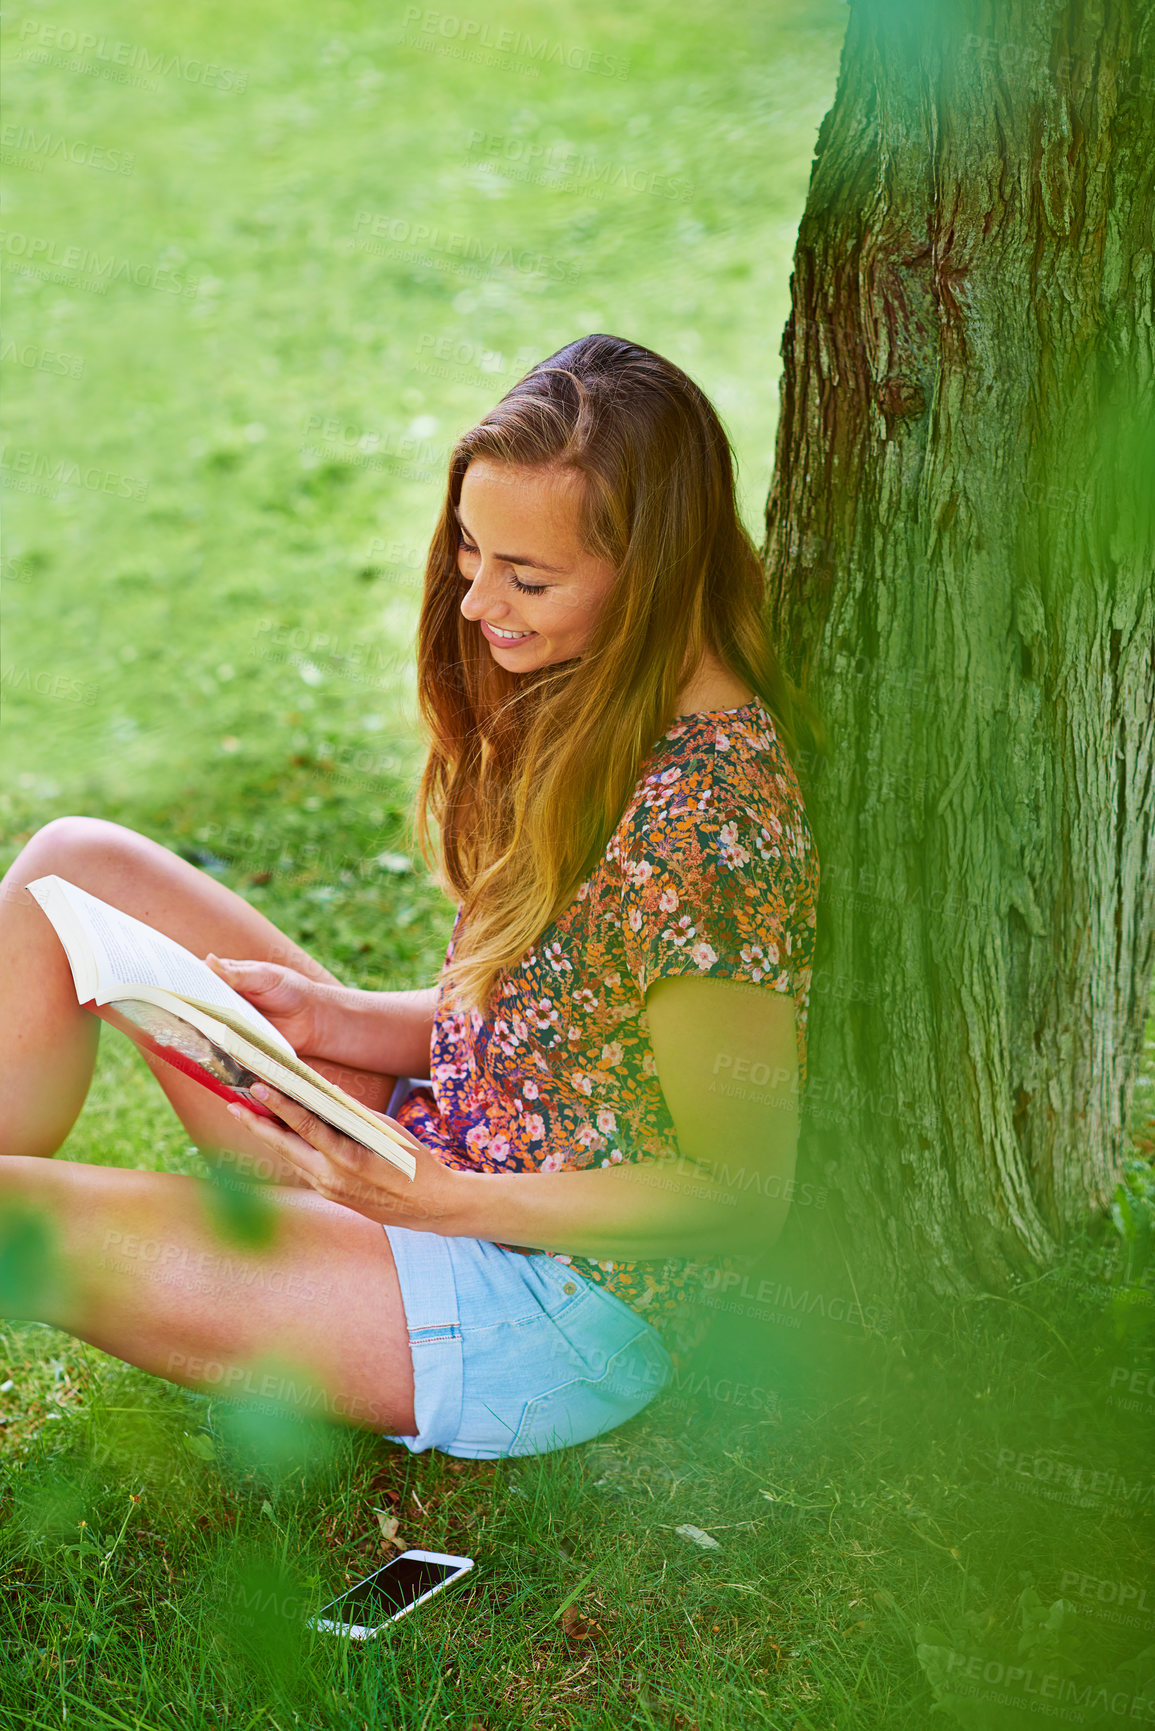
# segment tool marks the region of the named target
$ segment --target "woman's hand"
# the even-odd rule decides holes
[[[210,953],[204,959],[214,972],[250,1003],[286,1037],[298,1055],[323,1055],[323,1015],[331,1008],[333,988],[284,965],[262,961],[224,959]]]
[[[250,1091],[277,1116],[276,1120],[255,1115],[239,1104],[227,1108],[276,1153],[294,1166],[308,1185],[326,1198],[378,1222],[418,1230],[447,1231],[463,1175],[439,1162],[433,1153],[393,1119],[374,1111],[372,1115],[402,1139],[416,1158],[417,1168],[412,1182],[382,1157],[323,1122],[303,1106],[268,1085],[258,1083]]]
[[[319,981],[291,967],[271,962],[226,960],[210,953],[205,959],[215,972],[266,1016],[290,1042],[297,1054],[310,1062],[322,1060],[376,1076],[424,1076],[429,1073],[432,1031],[439,987],[410,990],[373,991],[344,985],[330,975]],[[346,1087],[350,1084],[342,1077],[333,1077]]]

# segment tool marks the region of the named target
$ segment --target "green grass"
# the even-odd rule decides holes
[[[5,1652],[0,1722],[31,1725],[216,1726],[556,1726],[888,1728],[910,1731],[928,1724],[944,1649],[986,1666],[1031,1664],[1036,1685],[1143,1698],[1153,1674],[1151,1394],[1113,1406],[1114,1369],[1152,1374],[1152,1264],[1127,1288],[1072,1262],[1014,1300],[966,1306],[898,1339],[811,1326],[751,1342],[716,1333],[703,1364],[632,1423],[598,1442],[553,1456],[486,1464],[407,1454],[394,1446],[259,1407],[200,1402],[50,1330],[10,1324],[3,1332],[8,1428],[0,1519]],[[387,1557],[377,1512],[397,1521],[400,1542],[471,1554],[478,1566],[468,1580],[365,1650],[303,1631],[298,1617]],[[962,1704],[956,1722],[1010,1731],[1038,1722],[1023,1708]],[[728,1402],[720,1378],[741,1364],[766,1399]],[[1100,1583],[1132,1589],[1131,1622],[1114,1622]],[[704,1550],[676,1531],[689,1522],[718,1541]],[[1155,1194],[1135,1195],[1151,1232]],[[1067,1721],[1098,1726],[1116,1722],[1108,1712]]]
[[[444,449],[534,358],[593,328],[635,337],[685,364],[718,403],[739,450],[745,517],[756,532],[769,474],[791,251],[818,122],[833,93],[843,6],[511,8],[471,19],[573,50],[578,68],[457,58],[434,29],[403,42],[405,9],[333,4],[290,13],[260,0],[244,7],[108,4],[64,17],[33,6],[5,21],[7,121],[33,138],[134,155],[130,174],[52,156],[5,173],[6,556],[0,865],[38,825],[67,810],[116,818],[180,850],[239,890],[352,984],[399,988],[435,978],[452,914],[415,860],[406,822],[421,750],[412,715],[412,647],[422,553],[438,506]],[[1117,1383],[1151,1370],[1150,1199],[1137,1176],[1129,1247],[1115,1235],[1009,1302],[966,1305],[898,1338],[830,1325],[717,1324],[696,1366],[637,1420],[595,1445],[536,1460],[473,1464],[187,1396],[44,1327],[5,1326],[0,1396],[0,1723],[44,1727],[407,1727],[920,1728],[931,1722],[943,1645],[993,1664],[1025,1657],[1038,1675],[1141,1692],[1117,1667],[1155,1639],[1155,1629],[1114,1622],[1082,1582],[1149,1583],[1152,1399]],[[307,1634],[286,1607],[320,1602],[388,1554],[375,1511],[391,1511],[404,1542],[474,1555],[476,1573],[366,1651]],[[105,1034],[94,1088],[62,1157],[194,1173],[201,1164],[137,1055]],[[247,74],[241,91],[162,71],[155,91],[34,58],[54,26],[80,28],[154,59],[163,49]],[[32,240],[146,278],[157,265],[198,286],[190,298],[120,276],[101,295],[60,265],[61,282],[24,273]],[[1092,1507],[1049,1501],[1025,1461],[1100,1477]],[[1039,1724],[1027,1706],[956,1701],[953,1719],[978,1730]],[[356,245],[374,225],[423,224],[434,235],[384,256]],[[1155,1117],[1155,1022],[1132,1129]],[[625,78],[580,69],[595,51],[629,65]],[[475,275],[461,268],[469,247],[498,249]],[[1070,1601],[1056,1633],[1031,1609]],[[795,1285],[838,1293],[837,1278],[809,1271]],[[676,1532],[688,1522],[719,1540],[706,1550]]]

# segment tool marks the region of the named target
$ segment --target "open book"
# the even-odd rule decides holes
[[[237,1101],[262,1116],[275,1116],[248,1092],[255,1081],[263,1081],[289,1096],[337,1130],[370,1149],[413,1179],[417,1162],[401,1134],[299,1058],[283,1034],[201,960],[171,938],[56,875],[48,875],[27,886],[57,932],[69,962],[79,1003],[126,1033],[139,1045],[230,1101]]]

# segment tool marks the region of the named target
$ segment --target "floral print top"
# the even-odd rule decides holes
[[[644,995],[654,980],[673,975],[711,976],[754,984],[794,996],[800,1084],[805,1080],[806,1026],[818,896],[818,860],[798,783],[765,705],[757,698],[736,709],[695,712],[678,717],[645,759],[633,794],[599,863],[566,909],[496,986],[489,1019],[436,1006],[429,1087],[413,1089],[397,1111],[398,1120],[449,1165],[489,1171],[547,1171],[677,1158],[675,1128],[663,1095],[648,1034]],[[710,1315],[701,1266],[685,1259],[614,1261],[550,1252],[589,1280],[610,1289],[657,1328],[677,1363],[702,1336]],[[736,1255],[711,1265],[712,1288],[720,1270],[747,1269],[753,1259]]]

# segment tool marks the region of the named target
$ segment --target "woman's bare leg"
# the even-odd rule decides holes
[[[209,953],[283,963],[317,979],[333,982],[334,976],[243,898],[159,844],[123,826],[92,818],[66,817],[52,821],[33,836],[0,883],[0,1154],[52,1155],[61,1145],[79,1114],[91,1081],[99,1033],[99,1020],[78,1006],[68,962],[54,930],[25,886],[37,877],[55,873],[162,931],[201,957]],[[298,1177],[228,1113],[225,1102],[159,1059],[145,1058],[195,1144],[207,1152],[220,1151],[255,1171],[295,1185]],[[386,1108],[396,1078],[356,1071],[314,1058],[313,1065],[376,1111]]]
[[[188,1387],[281,1400],[377,1431],[408,1436],[415,1434],[412,1357],[396,1271],[387,1236],[379,1225],[310,1191],[268,1186],[263,1193],[273,1216],[273,1242],[259,1250],[234,1246],[221,1237],[206,1214],[205,1190],[196,1180],[171,1174],[125,1170],[17,1156],[0,1162],[0,1219],[15,1205],[45,1221],[59,1254],[59,1276],[8,1313],[47,1322],[147,1371]]]
[[[0,884],[0,1154],[0,1214],[29,1209],[46,1222],[61,1257],[61,1289],[22,1313],[52,1323],[135,1365],[188,1386],[247,1392],[251,1367],[276,1359],[326,1388],[329,1411],[380,1431],[414,1434],[412,1358],[397,1275],[387,1236],[379,1226],[306,1190],[273,1185],[263,1192],[276,1224],[271,1244],[260,1250],[231,1246],[216,1233],[205,1212],[204,1190],[191,1178],[35,1158],[56,1152],[76,1120],[90,1084],[100,1023],[77,1004],[70,969],[54,931],[25,886],[37,877],[55,872],[173,937],[193,951],[281,962],[324,981],[335,977],[239,896],[158,844],[121,826],[90,818],[60,818],[36,832]],[[196,1144],[268,1168],[269,1150],[231,1117],[220,1099],[160,1061],[150,1066]],[[377,1110],[386,1105],[394,1080],[314,1062]]]

